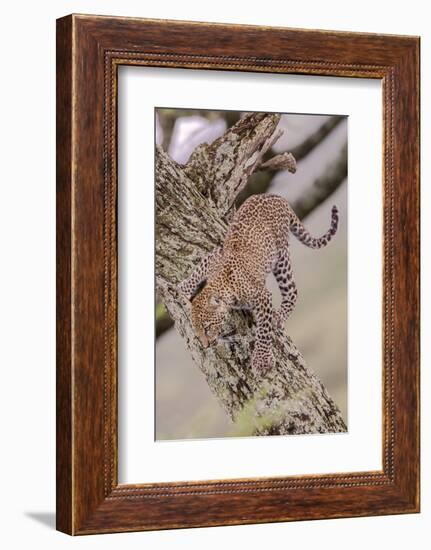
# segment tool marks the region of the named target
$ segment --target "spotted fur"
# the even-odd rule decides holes
[[[272,345],[273,326],[282,327],[294,309],[297,299],[297,287],[293,276],[289,252],[289,233],[293,233],[302,243],[311,248],[318,249],[326,246],[335,234],[338,226],[338,211],[335,205],[332,209],[332,217],[330,229],[320,238],[312,237],[292,209],[287,201],[281,197],[272,195],[254,195],[244,202],[234,216],[223,244],[203,259],[193,273],[179,285],[179,290],[192,302],[191,309],[192,323],[196,334],[204,347],[210,346],[223,336],[223,326],[227,315],[231,309],[252,309],[256,322],[255,343],[252,358],[252,369],[260,373],[273,365]],[[278,283],[282,297],[281,307],[276,313],[273,309],[271,292],[266,288],[266,277],[271,270]],[[198,292],[204,280],[207,284]]]

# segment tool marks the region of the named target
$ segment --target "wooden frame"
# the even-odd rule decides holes
[[[419,512],[419,38],[413,37],[298,30],[291,29],[73,15],[57,20],[57,529],[70,534],[79,534],[388,514]],[[117,474],[116,237],[116,95],[118,66],[125,64],[186,68],[344,76],[381,79],[383,83],[384,119],[384,191],[383,416],[383,471],[289,477],[118,486]]]

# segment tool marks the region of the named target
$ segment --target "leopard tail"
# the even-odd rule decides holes
[[[312,236],[305,227],[296,215],[294,214],[290,227],[291,232],[305,245],[314,249],[320,249],[328,244],[337,231],[339,219],[338,210],[336,206],[332,206],[331,222],[331,226],[325,234],[319,238],[312,237]]]

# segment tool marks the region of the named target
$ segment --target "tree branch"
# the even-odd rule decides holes
[[[247,185],[237,197],[236,202],[236,207],[238,207],[250,196],[257,193],[265,193],[269,188],[273,179],[274,175],[273,171],[260,169],[268,163],[270,165],[275,162],[271,160],[284,155],[290,155],[286,153],[272,157],[267,153],[263,160],[265,161],[255,173],[250,178]],[[324,123],[313,133],[291,151],[290,154],[296,161],[295,165],[306,156],[330,134],[333,130],[345,117],[333,116]],[[274,164],[274,173],[289,167],[285,166],[276,167]]]
[[[287,169],[289,172],[294,173],[296,172],[296,160],[292,153],[284,152],[284,153],[276,155],[261,164],[258,168],[259,171],[266,170],[273,171],[277,171]]]
[[[347,176],[347,146],[343,146],[336,158],[326,169],[324,174],[316,179],[310,189],[294,202],[291,205],[297,215],[300,219],[304,218],[323,202],[340,186]]]
[[[238,195],[246,185],[249,177],[261,163],[264,155],[283,133],[276,130],[281,115],[273,114],[247,114],[233,126],[227,130],[225,134],[210,144],[202,144],[195,149],[184,169],[185,174],[194,182],[201,194],[209,199],[222,216],[226,215],[232,207]]]
[[[331,133],[333,129],[346,118],[342,116],[332,116],[324,123],[312,134],[306,139],[297,146],[290,151],[297,161],[297,162],[306,156],[310,153],[312,149],[322,142],[325,137]]]

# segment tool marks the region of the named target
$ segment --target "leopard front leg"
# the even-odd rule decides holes
[[[204,257],[192,273],[183,281],[177,287],[180,293],[182,293],[189,301],[195,295],[201,283],[214,273],[219,266],[222,255],[222,247],[218,246],[211,253]]]
[[[277,262],[274,268],[273,273],[276,279],[281,292],[282,300],[280,308],[275,315],[274,323],[276,327],[282,329],[285,322],[291,314],[296,304],[298,293],[292,270],[288,244],[281,251]]]
[[[253,310],[256,322],[255,343],[251,361],[252,369],[255,373],[260,374],[264,373],[268,369],[272,368],[274,361],[272,349],[273,339],[273,317],[272,298],[270,293],[265,287],[257,298],[253,306]]]

